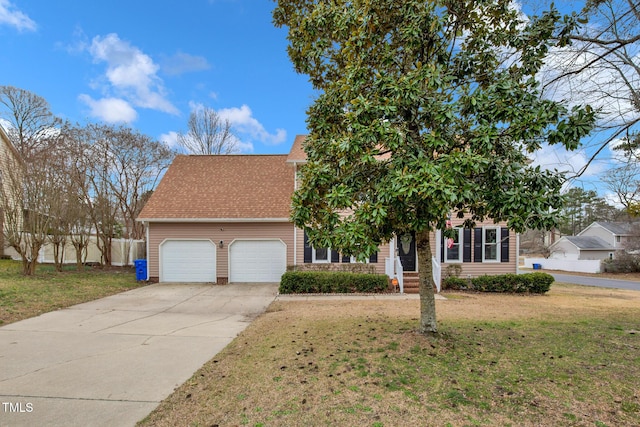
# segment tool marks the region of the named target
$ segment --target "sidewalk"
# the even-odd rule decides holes
[[[397,301],[408,300],[416,300],[420,298],[420,294],[410,294],[390,293],[388,294],[278,294],[275,301],[302,301],[325,300],[336,300],[340,301],[349,300],[393,300]],[[435,294],[435,300],[446,300],[446,298],[440,294]]]

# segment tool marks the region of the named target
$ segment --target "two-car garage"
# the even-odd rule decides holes
[[[167,239],[160,244],[159,252],[160,282],[216,282],[218,277],[228,277],[228,282],[279,282],[282,274],[286,271],[287,257],[287,249],[285,243],[279,239],[239,239],[231,241],[228,245],[223,242],[217,246],[211,239]]]

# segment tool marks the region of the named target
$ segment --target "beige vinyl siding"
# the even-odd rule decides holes
[[[2,126],[0,126],[0,193],[0,223],[0,228],[3,232],[0,235],[0,255],[4,255],[4,233],[6,225],[5,214],[2,208],[9,205],[12,209],[18,207],[18,200],[14,197],[18,194],[11,183],[20,181],[22,177],[21,173],[22,169],[22,165],[19,154],[10,141]],[[17,229],[21,229],[21,223],[13,225]],[[7,200],[3,201],[6,196]]]
[[[462,277],[472,276],[473,277],[484,275],[492,275],[510,273],[515,273],[517,265],[517,256],[516,251],[517,243],[517,234],[510,230],[509,235],[509,262],[466,262],[454,263],[462,267]],[[390,249],[389,244],[382,244],[378,253],[378,262],[376,265],[376,271],[380,274],[385,274],[385,259],[390,256]],[[296,259],[296,263],[300,265],[304,264],[304,232],[298,228],[297,232]],[[440,251],[436,252],[437,245],[435,232],[432,232],[430,237],[432,253],[439,261],[441,258]],[[506,227],[506,223],[501,223],[495,224],[491,221],[481,223],[477,223],[475,227]],[[464,219],[452,219],[452,227],[460,226]],[[453,263],[442,263],[442,272],[445,273],[447,266]]]
[[[377,262],[375,265],[376,271],[379,274],[385,274],[385,259],[390,256],[389,247],[389,243],[384,243],[379,248]],[[300,229],[296,229],[296,265],[304,265],[304,231]]]
[[[461,277],[475,277],[485,275],[494,275],[510,273],[516,273],[518,256],[516,251],[517,245],[517,234],[510,230],[509,233],[509,262],[460,262],[455,264],[462,266],[462,273]],[[491,221],[480,222],[476,223],[475,227],[506,227],[506,222],[495,223]],[[432,245],[432,250],[436,259],[441,260],[441,254],[435,252],[436,248],[435,233],[432,233],[431,239]],[[464,219],[452,218],[452,227],[457,227],[463,225]],[[447,266],[454,263],[447,263],[442,262],[442,272],[444,276]],[[473,246],[472,244],[472,261],[473,261]],[[472,240],[473,238],[473,229],[472,231]]]
[[[254,223],[155,223],[151,222],[148,229],[148,258],[149,279],[158,281],[159,275],[159,245],[167,239],[209,239],[217,246],[217,258],[216,267],[217,277],[227,280],[229,267],[229,244],[236,239],[281,239],[286,246],[287,258],[287,264],[293,264],[293,225],[285,222],[279,223],[258,222]],[[223,248],[219,247],[219,241],[223,241]]]

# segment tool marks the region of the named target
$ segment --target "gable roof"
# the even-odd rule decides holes
[[[592,223],[588,228],[595,225],[598,225],[615,235],[631,235],[633,226],[638,224],[626,222],[598,222],[600,221]]]
[[[568,241],[581,250],[616,250],[605,241],[599,237],[591,236],[564,236],[553,245],[555,245],[564,239]]]
[[[303,144],[306,138],[306,135],[296,135],[294,142],[287,158],[287,163],[305,163],[307,158],[306,152],[304,151]]]
[[[294,187],[294,169],[286,163],[287,155],[178,155],[169,167],[157,188],[138,216],[138,221],[157,221],[161,222],[186,221],[239,221],[248,219],[288,221]]]

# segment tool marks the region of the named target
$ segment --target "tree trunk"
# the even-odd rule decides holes
[[[74,247],[76,255],[76,267],[77,271],[83,271],[84,269],[83,256],[85,248],[85,245],[83,241],[81,241],[73,240],[72,243]]]
[[[66,245],[66,241],[63,239],[57,239],[57,238],[52,241],[54,256],[54,264],[56,271],[60,272],[63,270],[64,260],[64,246]]]
[[[436,313],[433,280],[432,253],[430,243],[430,230],[424,230],[416,233],[416,242],[418,262],[419,276],[420,308],[420,332],[424,334],[433,334],[437,333]]]

